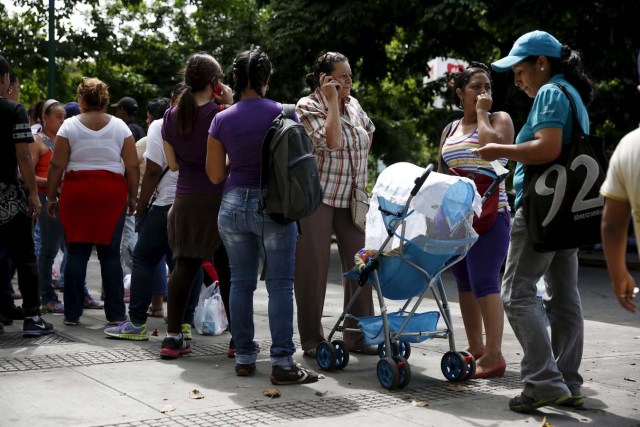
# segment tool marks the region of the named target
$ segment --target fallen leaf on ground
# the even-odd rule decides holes
[[[189,398],[194,399],[204,399],[205,396],[197,389],[193,389],[189,394]]]
[[[263,399],[257,398],[255,398],[250,401],[251,404],[256,404],[262,402]]]
[[[162,413],[166,413],[170,412],[175,411],[176,408],[171,405],[164,405],[160,411]]]
[[[323,392],[318,391],[318,392],[315,393],[316,396],[320,396],[321,397],[327,394],[328,393],[327,391]]]
[[[428,401],[418,401],[414,400],[410,403],[414,406],[417,407],[425,407],[429,405]]]
[[[279,389],[272,388],[268,388],[263,390],[263,395],[269,397],[276,398],[281,396],[281,391],[280,393]]]
[[[541,427],[553,427],[552,424],[548,423],[546,420],[546,416],[545,416],[542,421]]]
[[[151,332],[151,336],[158,336],[159,334],[159,332],[157,328],[155,329]]]
[[[624,380],[627,381],[633,382],[637,382],[637,380],[633,378],[627,377],[625,377]]]
[[[462,392],[467,390],[467,387],[462,385],[448,385],[447,388],[449,390],[458,392]]]

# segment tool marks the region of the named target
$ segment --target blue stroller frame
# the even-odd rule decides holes
[[[408,361],[411,351],[410,343],[418,343],[431,338],[448,338],[450,351],[445,353],[441,362],[441,370],[448,381],[459,381],[471,378],[475,371],[475,360],[469,352],[456,352],[451,316],[441,277],[443,272],[462,260],[478,238],[474,231],[454,239],[436,239],[421,235],[409,240],[405,236],[405,221],[414,211],[410,209],[410,204],[433,170],[433,165],[429,165],[416,180],[408,198],[404,204],[395,203],[378,196],[379,209],[382,215],[387,236],[379,250],[362,264],[345,273],[345,277],[357,280],[360,285],[331,331],[326,341],[319,344],[316,350],[316,359],[320,368],[324,370],[344,369],[349,363],[349,352],[342,340],[331,340],[335,332],[362,331],[364,344],[377,345],[380,358],[377,365],[377,374],[380,384],[387,389],[406,387],[410,383],[411,371]],[[381,312],[380,316],[358,317],[348,314],[353,304],[368,282],[377,292]],[[420,313],[415,312],[430,289],[440,311]],[[396,312],[388,313],[384,298],[408,301]],[[393,238],[398,238],[400,242],[393,255],[383,253],[384,249]],[[341,325],[345,318],[355,318],[359,323],[359,328],[348,328]],[[475,192],[471,183],[461,182],[463,191]],[[446,328],[438,330],[437,324],[441,314]],[[470,201],[467,196],[467,210],[473,218]],[[414,298],[416,302],[408,309]]]

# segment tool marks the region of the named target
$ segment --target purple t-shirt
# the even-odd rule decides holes
[[[244,99],[216,115],[211,124],[209,134],[214,138],[221,141],[228,155],[230,163],[230,172],[224,189],[227,191],[233,188],[243,188],[252,189],[259,188],[260,182],[261,147],[263,139],[274,118],[282,112],[282,104],[265,98],[256,97]]]
[[[191,194],[222,194],[224,182],[214,185],[209,179],[206,173],[205,166],[207,148],[208,130],[212,120],[219,110],[220,106],[212,102],[197,107],[196,117],[191,132],[183,136],[179,131],[177,123],[177,110],[175,106],[165,112],[162,128],[162,136],[173,148],[180,168],[176,188],[176,195]]]

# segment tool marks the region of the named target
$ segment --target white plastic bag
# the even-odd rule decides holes
[[[228,322],[225,309],[219,289],[218,282],[216,282],[207,287],[203,287],[200,293],[199,300],[194,313],[194,323],[197,332],[202,335],[220,335],[228,328]]]

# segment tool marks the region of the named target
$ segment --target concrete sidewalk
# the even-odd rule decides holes
[[[0,426],[90,426],[107,425],[130,426],[244,426],[249,425],[324,426],[330,423],[342,425],[501,426],[541,426],[544,418],[553,426],[640,426],[640,367],[636,364],[640,351],[640,328],[590,320],[585,321],[586,341],[582,370],[585,380],[586,410],[570,410],[560,407],[546,407],[528,416],[508,410],[508,399],[520,393],[519,366],[522,350],[506,322],[503,351],[509,367],[504,378],[451,383],[445,380],[440,368],[441,355],[448,350],[448,342],[439,338],[414,345],[410,359],[412,379],[407,389],[387,391],[380,386],[376,374],[377,357],[353,355],[345,370],[324,373],[325,377],[315,384],[277,387],[283,395],[279,398],[264,397],[263,390],[270,387],[269,334],[267,318],[267,297],[264,284],[260,283],[255,298],[256,339],[261,346],[256,375],[248,378],[235,377],[233,360],[226,357],[229,333],[214,337],[194,335],[193,354],[175,361],[164,361],[159,358],[160,344],[166,328],[162,319],[149,319],[149,330],[160,332],[148,342],[134,342],[109,339],[102,332],[106,326],[103,310],[87,310],[76,327],[63,326],[62,315],[45,315],[56,326],[56,334],[38,339],[21,338],[21,322],[8,326],[0,337]],[[334,273],[327,291],[324,327],[330,328],[341,312],[342,292]],[[466,341],[457,303],[451,303],[457,345],[462,349]],[[91,292],[98,296],[99,270],[95,256],[90,260],[89,281]],[[316,360],[303,358],[300,349],[295,358],[306,366],[317,370]],[[452,276],[445,275],[449,298],[455,300]],[[423,311],[438,310],[433,301],[425,300],[421,306]],[[203,399],[189,398],[193,389],[202,392]],[[397,309],[397,303],[390,303],[389,309]]]

